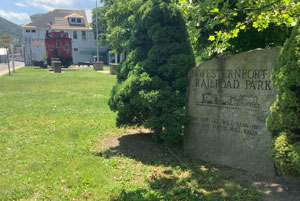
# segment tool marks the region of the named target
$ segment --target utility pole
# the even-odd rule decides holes
[[[99,0],[96,0],[96,36],[97,44],[96,42],[97,46],[96,49],[97,47],[97,53],[96,62],[100,61],[99,60],[99,54],[98,39],[98,10],[97,1]]]

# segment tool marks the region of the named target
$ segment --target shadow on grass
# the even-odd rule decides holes
[[[172,161],[169,157],[169,154],[164,145],[153,138],[153,134],[149,133],[136,133],[132,134],[127,134],[120,137],[112,138],[105,140],[105,144],[109,148],[103,152],[98,153],[95,155],[101,156],[107,158],[119,154],[125,155],[126,157],[131,158],[135,160],[140,161],[145,164],[152,165],[153,163],[158,164],[163,163],[161,164],[168,165]],[[177,147],[181,152],[181,146],[179,145]]]
[[[146,165],[153,167],[151,175],[145,179],[147,186],[133,189],[122,189],[121,193],[116,197],[111,200],[132,201],[178,200],[261,200],[260,194],[252,187],[239,184],[233,180],[233,175],[230,171],[226,174],[220,173],[219,169],[212,167],[208,164],[192,161],[184,157],[181,144],[172,147],[168,147],[156,141],[151,134],[137,133],[139,134],[129,134],[116,138],[105,139],[105,145],[110,147],[106,150],[96,153],[97,156],[108,158],[121,155],[141,162]]]

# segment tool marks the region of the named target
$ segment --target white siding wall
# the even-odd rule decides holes
[[[82,39],[82,31],[77,31],[77,39],[74,39],[73,33],[73,29],[71,35],[72,40],[73,54],[73,61],[76,65],[79,62],[89,61],[92,62],[93,60],[93,55],[95,55],[96,47],[96,40],[94,39],[94,35],[92,30],[86,31],[86,39]],[[75,51],[74,52],[74,48],[76,48],[79,50]]]
[[[28,65],[32,65],[31,60],[34,60],[39,61],[44,59],[45,51],[44,41],[46,30],[38,30],[34,29],[37,32],[31,32],[33,29],[23,29],[23,36],[25,47],[25,52],[26,64]],[[30,32],[26,32],[26,30],[30,30],[31,31]]]

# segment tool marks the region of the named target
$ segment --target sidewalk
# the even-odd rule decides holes
[[[9,73],[8,69],[6,66],[6,69],[0,69],[0,76],[4,75],[8,73]],[[15,65],[15,70],[16,70],[25,66],[24,63],[22,64]],[[11,73],[13,73],[12,62],[10,65],[10,69]],[[5,65],[7,66],[7,64]]]

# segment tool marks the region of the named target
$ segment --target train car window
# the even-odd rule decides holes
[[[77,31],[73,31],[73,39],[77,39]]]
[[[61,48],[61,41],[60,40],[56,40],[56,48]]]
[[[69,50],[69,45],[66,44],[64,47],[64,50]]]

